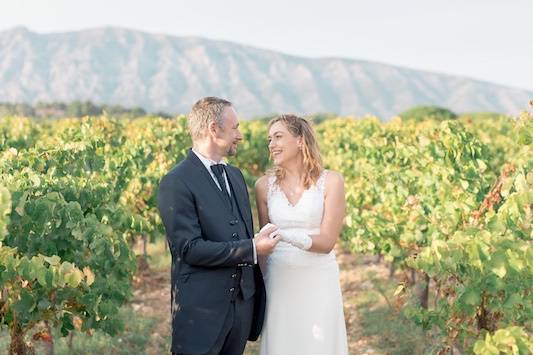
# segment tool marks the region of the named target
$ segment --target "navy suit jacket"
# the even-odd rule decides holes
[[[189,151],[188,156],[163,177],[160,183],[158,197],[160,214],[164,225],[172,257],[171,282],[172,341],[171,351],[182,353],[204,353],[209,351],[220,332],[231,301],[231,290],[234,280],[232,276],[240,266],[253,265],[256,288],[253,321],[248,340],[256,340],[261,332],[265,308],[265,292],[263,279],[258,265],[254,265],[253,254],[253,223],[247,188],[241,170],[227,164],[226,170],[241,216],[245,223],[248,235],[237,240],[233,237],[237,229],[234,216],[230,210],[224,196],[203,164],[193,152]]]

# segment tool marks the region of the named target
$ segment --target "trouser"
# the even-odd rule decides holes
[[[222,329],[210,351],[204,355],[242,355],[244,351],[251,327],[254,307],[254,296],[245,301],[240,293],[234,300],[232,300],[223,325]],[[187,355],[189,354],[177,353],[171,353],[174,355]]]

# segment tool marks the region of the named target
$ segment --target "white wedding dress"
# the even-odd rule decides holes
[[[348,355],[347,341],[342,298],[339,279],[339,270],[334,251],[324,254],[304,251],[284,242],[279,242],[274,251],[266,260],[266,264],[263,271],[267,296],[266,315],[261,338],[260,355]],[[299,201],[293,207],[278,185],[274,176],[269,177],[267,200],[269,221],[282,229],[296,229],[304,231],[309,235],[319,234],[324,207],[324,187],[326,171],[324,171],[315,185],[303,193]]]

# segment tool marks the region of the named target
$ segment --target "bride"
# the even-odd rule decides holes
[[[324,170],[313,129],[305,119],[292,115],[280,115],[269,123],[269,149],[274,165],[273,169],[256,182],[256,195],[260,226],[272,223],[277,226],[281,240],[272,254],[260,262],[264,276],[267,295],[266,316],[261,338],[260,355],[341,355],[348,354],[346,333],[338,266],[333,248],[341,231],[345,210],[344,184],[342,176],[338,172]]]

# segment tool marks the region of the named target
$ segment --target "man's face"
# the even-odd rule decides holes
[[[237,149],[237,145],[242,138],[242,135],[239,129],[239,121],[236,113],[233,107],[229,106],[226,106],[223,112],[223,116],[222,125],[217,131],[217,144],[220,148],[223,156],[231,156],[236,154]]]

